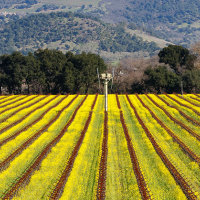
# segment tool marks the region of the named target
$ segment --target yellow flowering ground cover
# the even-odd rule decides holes
[[[17,190],[12,199],[17,200],[31,200],[50,199],[51,194],[63,173],[66,167],[87,120],[96,95],[88,95],[85,101],[76,114],[75,118],[62,137],[47,153],[38,167],[30,175],[29,179]],[[100,163],[104,130],[104,95],[98,95],[95,107],[94,106],[92,117],[84,138],[73,164],[72,168],[61,193],[59,199],[66,200],[70,199],[91,200],[96,199],[97,195],[97,189],[99,177]],[[137,200],[142,198],[139,189],[138,184],[131,161],[126,139],[120,119],[120,110],[117,105],[116,96],[108,94],[108,150],[106,172],[105,199],[110,199]],[[183,200],[187,198],[181,188],[175,180],[155,150],[152,144],[138,120],[125,95],[118,95],[125,122],[131,139],[131,144],[136,153],[141,170],[153,199],[158,200],[171,200],[178,199]],[[34,112],[12,127],[0,133],[0,143],[40,117],[46,110],[54,105],[62,99],[64,99],[61,103],[47,112],[42,119],[14,138],[0,146],[0,164],[14,152],[19,149],[26,141],[39,131],[55,117],[76,95],[69,95],[66,99],[64,95],[57,96],[54,100],[55,95],[50,95],[37,103],[20,111],[5,121],[0,122],[0,130],[22,118],[29,112],[34,110]],[[56,120],[31,143],[12,159],[4,168],[0,169],[0,200],[5,195],[35,161],[44,150],[60,133],[72,116],[75,110],[85,97],[85,95],[79,95],[68,108],[63,111]],[[173,165],[192,188],[199,200],[200,198],[200,168],[198,164],[191,159],[173,139],[167,131],[154,119],[149,111],[141,104],[136,95],[129,95],[129,97],[145,125],[151,133],[156,142]],[[193,136],[173,121],[145,95],[138,95],[141,99],[166,126],[186,145],[200,158],[200,142]],[[32,100],[29,100],[36,95],[27,96],[23,100],[24,95],[14,95],[3,98],[6,96],[0,96],[0,106],[5,105],[0,109],[0,113],[7,108],[13,108],[0,114],[0,121],[5,117],[11,114],[24,106],[27,106],[46,96],[40,95]],[[151,98],[170,113],[175,118],[180,121],[198,134],[200,134],[200,127],[195,125],[188,121],[175,109],[168,106],[154,94],[149,94]],[[199,116],[190,109],[180,105],[165,95],[159,95],[169,103],[182,111],[195,120],[200,121]],[[200,112],[200,107],[194,105],[174,95],[169,95],[178,101],[191,107]],[[200,102],[190,97],[199,98],[193,94],[183,94],[184,97],[192,102],[200,105]],[[39,110],[36,108],[42,106]]]
[[[4,95],[0,95],[0,101],[3,97],[4,98],[6,97]]]
[[[21,100],[19,99],[24,99],[24,98],[28,96],[26,95],[15,95],[15,98],[11,99],[8,100],[10,101],[6,101],[2,103],[0,101],[0,105],[1,109],[0,107],[0,112],[4,110],[5,107],[6,109],[7,104],[11,104],[8,106],[12,105],[13,102],[13,106],[15,104],[19,104],[17,103]]]
[[[15,183],[16,179],[19,179],[27,169],[41,153],[46,146],[60,133],[61,129],[65,126],[67,120],[68,121],[69,120],[71,115],[74,110],[74,107],[77,107],[77,105],[72,105],[66,109],[64,113],[63,112],[57,120],[58,122],[59,120],[59,127],[54,125],[54,123],[51,125],[54,127],[54,131],[52,131],[51,127],[38,138],[28,147],[18,156],[12,161],[11,162],[8,168],[3,171],[0,175],[0,180],[3,180],[0,184],[0,196],[4,196],[3,193],[7,190]],[[76,117],[79,117],[81,123],[84,124],[84,120],[80,117],[87,113],[83,112],[79,112],[78,116]],[[80,95],[78,100],[80,100],[84,98]],[[62,159],[64,155],[60,157],[57,158]],[[75,126],[76,129],[80,128],[78,127],[80,126]],[[56,173],[53,169],[52,173]],[[71,108],[73,111],[70,112]],[[76,119],[75,123],[78,121]],[[83,110],[85,109],[84,107]]]
[[[8,111],[6,107],[6,109],[4,109],[3,113],[1,113],[0,117],[0,121],[5,121],[4,119],[9,116],[14,115],[13,113],[16,112],[20,112],[20,110],[26,109],[26,108],[31,106],[31,104],[33,104],[41,99],[45,97],[45,95],[39,95],[41,96],[32,95],[37,98],[33,98],[33,99],[29,97],[28,96],[26,101],[26,99],[23,100],[23,102],[20,101],[20,104],[16,106],[17,107],[12,107],[15,105],[6,106],[8,107]],[[29,99],[31,100],[29,101],[27,101]],[[22,102],[23,104],[21,105]]]
[[[3,97],[7,97],[3,99],[0,99],[0,106],[5,104],[3,103],[7,101],[8,102],[9,100],[10,104],[13,100],[14,102],[14,99],[19,97],[21,95],[11,95],[9,96],[0,96]],[[7,104],[7,103],[6,102],[6,104]]]
[[[101,156],[100,152],[102,144],[103,132],[104,128],[103,124],[104,114],[104,99],[103,95],[99,95],[95,106],[93,112],[92,118],[84,139],[74,163],[72,170],[68,179],[65,185],[63,193],[60,199],[86,199],[90,200],[95,199],[96,195],[96,191],[98,182],[97,175],[99,171],[99,157]]]
[[[58,110],[62,109],[65,105],[69,103],[69,102],[73,97],[73,95],[69,96],[71,97],[65,99],[64,101],[54,108],[49,111],[41,120],[32,126],[12,140],[8,142],[1,147],[0,148],[0,163],[6,158],[13,152],[17,150],[20,146],[35,134],[47,124],[53,118],[54,118],[57,113]],[[49,127],[48,131],[55,129],[55,127],[57,127],[59,122],[61,121],[57,120],[56,122]],[[28,121],[32,118],[31,117],[32,116],[27,117],[27,121]],[[76,105],[76,101],[74,107],[73,106],[70,108],[74,108]],[[63,116],[65,113],[64,111]],[[5,132],[9,132],[9,129],[8,131]],[[45,106],[48,107],[48,105]],[[77,103],[79,102],[78,100]],[[5,139],[5,134],[4,137]]]
[[[198,107],[188,102],[183,99],[176,96],[177,95],[169,94],[169,96],[175,99],[183,104],[187,105],[191,107],[199,112],[200,112],[200,107]],[[200,105],[199,103],[196,104],[199,104]]]
[[[23,107],[26,107],[39,100],[39,99],[43,99],[42,98],[46,96],[44,95],[38,95],[40,96],[34,95],[32,95],[22,100],[18,103],[15,103],[11,105],[6,106],[4,110],[0,111],[0,113],[3,112],[0,116],[0,120],[2,120],[6,117],[10,115],[16,111],[21,110],[19,109],[23,109]],[[23,105],[20,104],[24,103],[23,104]],[[5,110],[8,109],[10,110]]]
[[[64,169],[70,156],[75,145],[80,135],[80,133],[84,126],[84,124],[89,114],[90,108],[95,97],[91,95],[85,102],[78,112],[75,119],[67,130],[65,134],[55,147],[53,147],[51,151],[47,157],[43,160],[41,165],[40,170],[36,171],[35,172],[25,190],[21,190],[16,198],[17,199],[47,199],[49,195],[50,195],[54,185],[56,184]],[[56,123],[48,129],[49,133],[54,133],[57,128],[58,124]],[[61,117],[60,115],[60,120],[66,117],[66,115],[69,111],[69,109],[65,111]],[[79,158],[77,161],[80,163]],[[82,99],[82,97],[79,98]],[[80,181],[80,179],[77,180]]]
[[[53,98],[53,97],[50,96],[33,105],[16,113],[16,114],[9,118],[5,121],[1,123],[0,124],[0,130],[5,127],[12,125],[9,129],[7,129],[0,134],[0,141],[4,140],[18,131],[22,130],[21,129],[35,120],[50,107],[56,104],[59,100],[60,99],[64,97],[58,97],[47,104],[47,102]],[[31,114],[24,119],[18,123],[13,125],[13,123],[21,118],[30,111],[34,111]],[[38,109],[36,108],[40,107],[42,108]],[[45,122],[41,123],[44,124],[44,123]],[[55,112],[54,115],[56,114]],[[52,114],[51,115],[53,118]]]
[[[199,115],[198,115],[192,110],[184,106],[183,106],[176,102],[171,99],[165,95],[159,95],[160,97],[166,101],[171,105],[174,106],[179,109],[190,117],[194,119],[195,120],[200,122],[200,120]],[[165,106],[165,109],[168,109],[169,107],[170,106]],[[160,103],[159,101],[159,105],[161,105]]]
[[[143,100],[145,104],[149,106],[164,124],[168,127],[178,136],[180,140],[186,144],[194,153],[200,157],[200,141],[198,141],[198,140],[179,125],[175,123],[159,108],[148,99],[145,95],[140,95],[141,99]],[[168,108],[167,112],[168,111],[171,115],[174,112],[179,112],[173,108]],[[179,120],[179,113],[177,113],[177,115],[174,114],[174,118],[178,118],[176,119]],[[187,120],[186,120],[182,122],[185,124],[187,123]],[[154,96],[155,100],[156,100],[157,97]],[[197,130],[196,133],[198,134]]]
[[[7,105],[1,105],[4,107],[0,108],[0,112],[4,112],[3,111],[10,108],[19,106],[23,103],[24,103],[28,102],[29,104],[28,100],[31,100],[32,98],[37,96],[38,95],[34,95],[26,96],[28,95],[24,95],[20,96],[21,98],[17,101],[11,104]]]
[[[197,133],[199,132],[199,126],[194,124],[191,122],[185,119],[186,118],[182,116],[179,112],[179,111],[174,108],[172,108],[168,106],[164,108],[173,116],[171,117],[173,117],[180,121],[180,122],[185,123],[183,124],[190,128]],[[150,94],[149,96],[155,101],[158,103],[161,101],[159,98],[154,95]]]
[[[173,177],[170,173],[168,169],[164,164],[157,153],[137,119],[125,96],[119,96],[121,105],[124,115],[125,120],[132,140],[132,143],[137,154],[141,168],[145,175],[147,183],[155,199],[186,199],[186,198],[180,187],[177,184]],[[133,97],[136,95],[129,95],[130,98],[133,104],[137,109],[140,117],[150,117],[146,111],[144,107],[139,106],[139,102]],[[153,123],[148,125],[152,126],[151,127],[151,132],[156,131]]]
[[[47,109],[48,109],[49,106],[56,103],[56,102],[60,100],[58,99],[63,97],[58,97],[50,102],[51,103],[46,105],[46,103],[50,100],[54,98],[54,95],[51,96],[50,96],[31,106],[18,112],[14,115],[7,119],[7,120],[0,123],[0,130],[5,127],[9,125],[14,123],[14,122],[18,120],[24,116],[29,112],[33,110],[35,110],[34,115],[32,116],[37,117],[37,112],[39,115],[40,111],[42,114],[42,110]],[[35,109],[38,107],[42,105],[45,105],[40,109]],[[16,131],[16,126],[15,129]],[[27,121],[26,122],[27,124]]]
[[[187,94],[183,95],[183,98],[190,101],[190,102],[196,104],[200,106],[200,97],[199,97],[194,94]],[[181,100],[182,100],[182,95],[178,95],[178,99]],[[193,104],[191,105],[195,106]],[[177,97],[176,94],[175,96]],[[173,95],[172,97],[174,97]]]
[[[108,100],[108,146],[107,169],[106,192],[106,199],[130,199],[134,196],[135,199],[141,199],[141,195],[138,187],[136,178],[134,173],[130,156],[127,145],[127,143],[123,129],[120,119],[120,114],[119,110],[117,106],[116,95],[109,95]]]
[[[194,101],[198,103],[196,104],[200,104],[200,95],[198,96],[194,94],[187,94],[186,97],[187,98],[190,100],[193,98],[197,99]],[[198,101],[197,102],[197,100],[198,100]]]
[[[160,126],[157,122],[151,115],[149,111],[145,108],[143,106],[139,101],[136,96],[132,96],[132,101],[137,103],[136,109],[140,112],[140,116],[145,124],[147,126],[154,138],[161,148],[164,151],[168,158],[178,170],[181,175],[188,179],[187,183],[188,182],[192,188],[196,191],[198,190],[198,185],[200,185],[200,179],[199,181],[200,175],[199,177],[200,174],[197,175],[195,170],[193,171],[190,166],[192,162],[190,158],[180,149],[178,144],[174,142],[173,141],[172,137],[165,130],[165,129]],[[141,112],[145,112],[142,115]]]
[[[190,97],[194,97],[198,99],[199,98],[192,94],[187,95],[189,94],[184,94],[183,97],[183,99],[187,100],[191,102],[191,105],[193,103],[199,105],[200,107],[200,102]],[[178,94],[177,96],[175,95],[173,95],[179,98],[177,99],[182,99],[182,95]]]

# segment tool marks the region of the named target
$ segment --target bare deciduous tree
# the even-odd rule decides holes
[[[142,85],[144,82],[145,78],[144,71],[145,71],[147,67],[151,66],[153,67],[159,65],[165,65],[160,63],[159,62],[159,58],[158,56],[154,56],[149,59],[136,59],[129,57],[124,59],[119,62],[118,66],[115,66],[114,81],[112,92],[110,89],[111,94],[112,93],[116,93],[123,94],[130,91],[133,84],[137,85]],[[108,68],[107,72],[112,73],[113,67],[111,64],[108,64]]]
[[[196,58],[194,65],[196,66],[194,67],[200,69],[200,42],[196,42],[195,44],[191,45],[190,51],[197,56],[197,60]]]

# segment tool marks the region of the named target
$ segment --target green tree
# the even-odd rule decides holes
[[[42,84],[45,77],[43,76],[45,76],[44,71],[43,73],[40,69],[40,66],[37,59],[36,58],[30,51],[27,56],[25,58],[26,65],[25,68],[26,76],[25,80],[26,78],[26,83],[28,86],[28,95],[30,92],[30,85],[35,86],[40,83]],[[36,92],[35,90],[34,93]]]
[[[98,81],[97,78],[97,67],[99,70],[99,74],[103,73],[106,69],[107,68],[105,64],[103,59],[98,55],[95,54],[82,52],[82,53],[78,55],[74,55],[71,53],[67,53],[66,56],[67,57],[69,62],[73,63],[74,67],[74,75],[75,79],[74,86],[74,92],[77,92],[83,89],[85,94],[86,93],[89,92],[89,88],[95,83]]]
[[[60,75],[60,72],[67,61],[66,57],[61,51],[57,50],[51,50],[47,49],[41,50],[43,49],[38,49],[34,54],[37,59],[39,62],[40,69],[43,74],[44,72],[44,76],[43,83],[45,87],[45,91],[48,93],[51,93],[51,91],[56,91],[55,89],[56,85],[55,82],[57,79],[56,77]]]
[[[63,67],[59,74],[58,75],[55,80],[56,88],[55,87],[55,92],[60,93],[65,93],[63,94],[69,93],[73,93],[75,79],[74,74],[74,68],[72,63],[71,62],[67,62]]]
[[[183,70],[183,69],[187,68],[191,68],[190,69],[194,68],[194,61],[196,58],[197,57],[191,54],[190,54],[188,49],[181,47],[183,46],[173,45],[169,45],[169,46],[164,48],[160,51],[158,55],[159,57],[159,62],[162,63],[169,64],[171,68],[175,71],[176,74],[182,74]]]
[[[190,93],[194,92],[199,93],[200,91],[200,70],[198,69],[191,69],[193,70],[188,70],[184,72],[183,77],[183,88],[185,92]]]
[[[2,94],[2,88],[4,84],[5,77],[1,72],[0,75],[0,94]]]
[[[0,68],[4,77],[4,82],[5,84],[8,88],[10,94],[14,92],[15,93],[21,93],[21,88],[22,82],[25,78],[26,75],[25,70],[25,57],[19,52],[14,52],[10,55],[4,55],[0,56],[0,60],[2,61],[2,64],[0,64]]]
[[[148,66],[144,73],[146,75],[145,86],[148,87],[149,91],[151,92],[164,93],[162,92],[172,93],[178,91],[179,91],[180,86],[179,88],[180,77],[174,73],[168,70],[166,66],[156,66],[155,68],[149,67]]]

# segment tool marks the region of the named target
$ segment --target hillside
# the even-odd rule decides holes
[[[0,0],[0,13],[5,15],[6,13],[14,13],[20,15],[24,15],[27,13],[31,13],[59,11],[69,11],[81,13],[86,13],[101,18],[105,22],[113,23],[114,24],[121,21],[128,23],[132,22],[136,24],[147,28],[148,29],[153,30],[156,35],[163,39],[176,44],[189,47],[190,44],[200,40],[200,17],[199,13],[200,7],[200,1],[192,0],[168,0],[164,1],[160,0],[154,0],[150,1],[144,0],[97,0],[93,1],[89,0],[82,1],[78,0],[71,1],[57,0],[59,1],[47,0],[10,0],[6,1]],[[1,18],[0,23],[1,25]]]
[[[0,54],[10,53],[15,50],[20,51],[26,55],[29,51],[33,51],[39,48],[53,48],[65,52],[69,50],[75,53],[80,53],[81,51],[92,52],[99,54],[107,52],[114,54],[118,52],[126,52],[130,54],[146,52],[147,56],[155,54],[160,48],[155,42],[151,41],[148,42],[135,34],[128,33],[127,25],[124,23],[120,23],[116,25],[106,24],[97,18],[77,13],[75,15],[71,12],[53,12],[49,14],[41,14],[26,16],[26,17],[3,24],[0,31]]]
[[[183,0],[185,1],[177,0],[168,0],[164,1],[160,0],[154,0],[150,1],[144,0],[101,0],[100,5],[106,4],[105,9],[106,7],[107,12],[101,17],[104,21],[109,22],[115,23],[121,21],[132,22],[137,25],[141,25],[149,29],[152,29],[156,34],[165,39],[177,44],[187,45],[188,46],[192,43],[200,40],[199,34],[200,32],[200,23],[199,25],[200,17],[199,13],[200,9],[200,1],[192,0]]]
[[[200,1],[192,0],[165,0],[167,1],[155,0],[150,1],[144,0],[97,0],[93,1],[89,0],[82,1],[78,0],[71,1],[57,0],[59,1],[47,0],[10,0],[6,1],[0,0],[0,25],[6,22],[19,19],[30,13],[45,13],[61,11],[68,12],[70,11],[98,17],[106,23],[116,24],[122,21],[128,24],[131,23],[138,27],[142,27],[142,29],[146,29],[142,35],[138,34],[148,41],[152,41],[151,36],[179,45],[189,48],[191,44],[200,41],[200,17],[199,13],[200,9]],[[156,40],[157,44],[163,42]],[[7,15],[11,14],[15,13],[15,15]],[[135,31],[136,35],[139,33]],[[55,44],[51,45],[55,47]]]

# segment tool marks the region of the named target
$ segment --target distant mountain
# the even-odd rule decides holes
[[[188,46],[192,43],[200,40],[200,1],[194,0],[132,0],[102,0],[99,4],[104,6],[106,10],[104,15],[96,13],[103,21],[115,23],[120,21],[124,21],[128,23],[132,22],[137,25],[141,25],[145,27],[154,31],[158,35],[166,40],[170,41],[174,43],[183,45]]]
[[[0,0],[0,9],[6,8],[8,9],[14,5],[16,5],[16,8],[22,9],[27,8],[29,8],[33,5],[38,3],[38,1],[36,0]],[[22,7],[17,7],[20,6]]]
[[[39,48],[52,48],[61,50],[65,52],[70,50],[76,53],[80,53],[82,51],[91,52],[99,54],[107,52],[107,54],[114,56],[114,54],[119,52],[134,53],[142,52],[147,54],[147,56],[155,54],[160,48],[153,39],[148,41],[136,34],[131,29],[135,30],[138,26],[127,26],[126,23],[120,23],[116,25],[107,24],[97,18],[77,13],[75,15],[71,12],[53,12],[49,14],[35,14],[3,24],[0,31],[0,54],[10,53],[15,50],[20,51],[24,54],[30,51],[33,51]],[[140,31],[145,33],[145,29]]]
[[[186,47],[195,42],[200,41],[200,1],[196,0],[124,0],[96,0],[92,1],[88,0],[80,1],[70,1],[56,0],[58,1],[46,0],[0,0],[0,14],[6,15],[6,13],[14,13],[18,15],[12,16],[0,17],[0,24],[19,18],[27,13],[42,13],[62,11],[72,11],[72,12],[85,14],[99,18],[106,23],[110,23],[115,24],[121,22],[125,22],[128,24],[132,23],[132,26],[136,26],[140,30],[142,29],[143,33],[147,35],[143,38],[148,38],[148,35],[156,37],[172,43]]]

